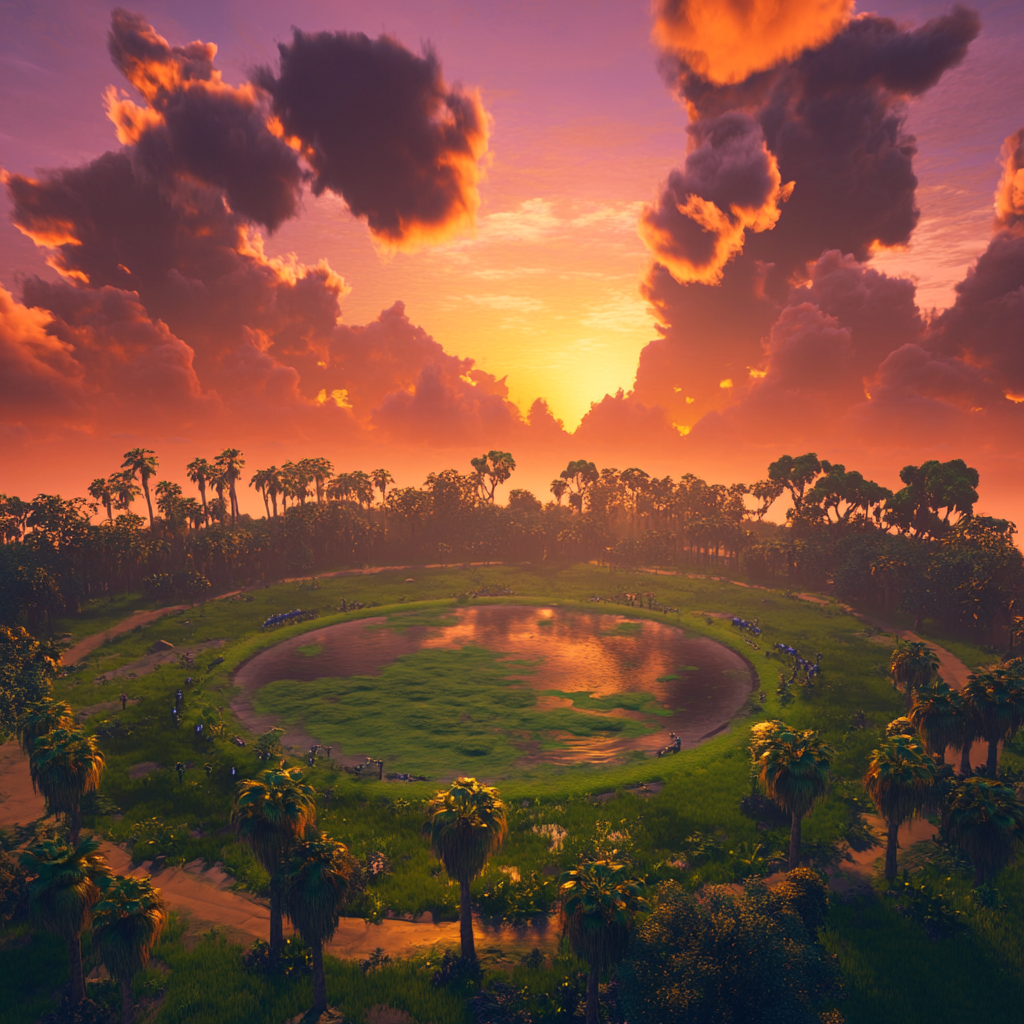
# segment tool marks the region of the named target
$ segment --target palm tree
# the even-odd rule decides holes
[[[71,706],[65,702],[46,698],[26,706],[18,721],[17,732],[20,743],[25,754],[30,756],[36,740],[40,737],[58,729],[67,730],[73,728],[74,720]]]
[[[205,520],[208,526],[209,520],[206,493],[206,487],[216,473],[215,469],[206,459],[198,457],[186,466],[186,472],[188,477],[199,489]]]
[[[153,886],[150,879],[118,876],[104,888],[102,897],[93,909],[94,936],[103,962],[113,979],[120,983],[122,999],[122,1024],[134,1024],[135,1012],[132,997],[132,983],[135,975],[147,966],[152,952],[167,921],[166,907],[160,890]]]
[[[313,961],[314,1017],[327,1009],[326,987],[323,962],[323,946],[334,936],[343,906],[352,893],[357,864],[343,843],[321,832],[319,837],[299,843],[294,849],[288,862],[284,883],[285,900],[291,920],[304,941],[311,947]]]
[[[138,448],[125,453],[122,468],[129,471],[133,477],[138,476],[147,504],[151,528],[153,524],[153,510],[149,491],[148,480],[157,473],[158,463],[153,450]]]
[[[995,875],[1012,860],[1024,839],[1024,807],[1017,801],[1013,788],[988,778],[972,777],[963,781],[952,793],[947,808],[948,831],[951,837],[970,859],[975,868],[975,884],[981,884]]]
[[[390,472],[385,469],[376,469],[371,472],[370,476],[372,481],[373,487],[381,493],[381,505],[384,506],[388,487],[395,482]]]
[[[333,473],[333,465],[327,458],[309,458],[301,460],[299,465],[312,481],[315,487],[317,502],[321,503],[324,496],[324,485]]]
[[[134,471],[125,470],[111,475],[108,482],[114,501],[113,505],[115,509],[126,511],[130,508],[132,502],[142,491],[134,481]]]
[[[222,525],[228,516],[228,506],[223,499],[224,491],[228,486],[228,482],[223,471],[215,467],[209,482],[216,492],[217,497],[209,503],[210,517]]]
[[[935,777],[935,764],[918,741],[912,738],[901,736],[889,740],[873,753],[863,781],[865,789],[887,826],[885,877],[890,882],[895,881],[897,868],[898,830],[903,823],[916,817],[927,802]]]
[[[114,500],[114,496],[110,479],[100,477],[93,480],[90,484],[88,490],[89,495],[96,501],[103,505],[106,510],[109,522],[113,522],[112,509]]]
[[[290,461],[284,464],[281,471],[281,476],[284,495],[303,505],[309,495],[309,485],[311,478],[307,473],[301,462],[297,464]]]
[[[280,470],[276,466],[272,466],[265,471],[265,491],[271,502],[273,515],[276,518],[278,514],[277,505],[277,498],[283,491],[283,487]]]
[[[598,861],[583,864],[561,876],[561,914],[564,932],[574,953],[586,962],[589,966],[585,1023],[598,1024],[598,990],[600,974],[623,956],[628,947],[636,912],[644,906],[640,885],[630,876],[627,866],[606,861]]]
[[[833,752],[813,730],[798,732],[790,730],[776,735],[761,757],[760,780],[767,794],[791,815],[790,847],[788,869],[793,871],[799,864],[802,819],[825,794],[828,786],[828,775]]]
[[[988,743],[987,770],[989,778],[995,778],[998,766],[998,745],[1001,741],[1012,739],[1024,721],[1024,687],[1014,674],[996,666],[985,671],[971,674],[962,692],[965,701],[975,713],[980,727],[979,733]]]
[[[935,652],[924,642],[914,642],[898,639],[892,654],[890,665],[890,674],[895,687],[904,689],[906,697],[906,707],[909,712],[912,705],[914,691],[929,684],[939,665],[939,661]]]
[[[473,777],[459,777],[446,790],[438,791],[427,807],[427,821],[424,828],[429,835],[433,853],[440,860],[449,876],[458,882],[460,889],[460,927],[462,957],[476,960],[472,921],[470,882],[482,872],[489,857],[499,848],[507,831],[507,812],[497,789],[480,783]]]
[[[30,770],[34,787],[43,794],[48,814],[63,814],[68,825],[72,844],[77,843],[81,825],[81,802],[84,796],[98,789],[105,765],[105,759],[94,738],[77,729],[57,728],[35,739],[30,759]]]
[[[352,491],[360,505],[368,508],[372,505],[374,486],[369,475],[365,471],[357,470],[349,474],[351,481]]]
[[[952,689],[939,676],[932,683],[917,690],[908,717],[920,735],[927,751],[938,756],[944,763],[946,747],[951,746],[961,747],[964,733],[965,720],[961,695]]]
[[[261,495],[264,502],[267,519],[270,519],[270,509],[268,500],[269,494],[269,486],[270,474],[274,471],[273,467],[269,470],[259,470],[255,472],[250,481],[249,486],[254,487]]]
[[[241,450],[230,448],[220,453],[214,460],[214,464],[225,482],[229,492],[231,516],[233,521],[237,521],[239,510],[235,485],[241,474],[241,470],[245,464]]]
[[[345,472],[339,472],[334,479],[329,482],[327,488],[327,495],[329,499],[338,500],[347,500],[353,492],[353,487],[352,474]]]
[[[958,708],[960,720],[959,724],[960,730],[958,738],[954,745],[960,749],[960,760],[959,773],[963,778],[972,774],[971,755],[974,741],[981,735],[981,724],[975,708],[970,702],[965,699],[962,691],[957,694],[959,698]]]
[[[70,961],[70,978],[72,1001],[77,1004],[85,998],[85,984],[83,972],[80,936],[89,922],[90,911],[101,895],[97,882],[110,875],[105,859],[98,851],[100,844],[96,837],[90,835],[80,842],[69,844],[55,840],[44,841],[31,846],[21,855],[20,862],[33,878],[29,885],[29,898],[33,913],[42,927],[66,941],[69,947]]]
[[[315,820],[314,789],[303,783],[301,769],[278,767],[262,771],[258,780],[245,779],[238,782],[233,818],[238,833],[270,876],[270,952],[278,956],[283,946],[282,897],[282,878],[283,866],[294,843]]]

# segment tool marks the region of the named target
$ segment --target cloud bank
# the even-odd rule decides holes
[[[140,16],[117,9],[112,16],[108,50],[132,93],[110,89],[105,100],[121,146],[77,167],[4,177],[17,227],[45,251],[60,280],[25,279],[18,297],[0,290],[0,433],[13,450],[66,437],[234,435],[242,446],[289,440],[326,449],[427,452],[490,446],[555,463],[582,456],[617,465],[648,463],[655,471],[748,475],[782,450],[803,447],[856,463],[854,450],[878,455],[867,471],[939,455],[1004,465],[1020,458],[1010,441],[1024,430],[1024,128],[1004,142],[990,245],[957,288],[955,305],[931,318],[917,308],[914,285],[871,268],[877,249],[906,244],[917,225],[915,140],[906,129],[907,105],[960,63],[980,28],[976,15],[960,6],[914,29],[871,14],[852,17],[849,3],[665,3],[655,9],[663,75],[689,114],[688,152],[641,214],[639,230],[652,255],[640,289],[656,314],[658,335],[641,353],[633,388],[598,399],[571,436],[540,398],[525,415],[510,400],[505,382],[446,350],[396,302],[366,325],[341,320],[347,284],[331,265],[267,256],[262,240],[325,190],[339,194],[383,249],[414,249],[474,224],[490,119],[476,90],[446,83],[434,51],[416,55],[390,37],[294,31],[277,63],[236,86],[223,81],[212,42],[172,45]]]

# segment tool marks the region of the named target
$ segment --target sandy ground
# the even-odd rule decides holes
[[[181,867],[165,867],[153,876],[153,881],[162,891],[170,909],[189,916],[191,929],[201,931],[216,926],[243,944],[269,936],[269,911],[267,902],[230,889],[233,881],[218,865],[205,870],[201,860]],[[340,958],[365,958],[378,947],[393,957],[405,957],[438,945],[456,947],[459,943],[459,922],[388,920],[372,925],[359,918],[342,918],[337,932],[327,951]],[[15,742],[0,746],[0,826],[29,823],[42,817],[45,812],[42,798],[32,790],[26,757]],[[558,944],[558,927],[496,930],[474,921],[474,931],[479,951],[493,947],[525,953],[536,947],[551,949]],[[151,874],[152,864],[147,862],[132,869],[129,854],[121,847],[104,841],[101,849],[114,871],[139,877]]]

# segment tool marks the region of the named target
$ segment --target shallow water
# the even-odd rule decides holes
[[[735,652],[707,638],[688,635],[683,629],[651,620],[546,607],[487,605],[438,611],[433,619],[450,624],[407,625],[399,616],[373,618],[333,625],[292,638],[255,656],[237,671],[235,681],[243,690],[238,711],[245,711],[257,689],[276,680],[310,680],[375,674],[397,658],[424,649],[458,649],[470,644],[505,654],[516,676],[514,661],[523,660],[522,683],[540,691],[586,692],[595,697],[641,692],[650,693],[671,715],[664,716],[620,709],[597,711],[576,709],[576,713],[629,717],[655,730],[640,737],[605,736],[591,737],[556,736],[562,748],[540,752],[538,744],[523,741],[524,764],[544,762],[617,761],[630,750],[654,751],[668,744],[670,731],[677,733],[689,748],[724,726],[739,711],[752,689],[753,677],[749,664]],[[570,699],[552,695],[540,696],[538,708],[573,707]],[[305,721],[306,732],[316,738],[316,722]]]

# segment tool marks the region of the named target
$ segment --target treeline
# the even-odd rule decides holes
[[[468,474],[452,469],[430,474],[421,487],[397,487],[387,469],[341,471],[321,457],[255,470],[247,480],[264,501],[265,515],[256,519],[239,511],[238,491],[245,485],[245,459],[239,449],[226,449],[214,459],[196,458],[185,468],[198,493],[190,497],[174,482],[160,479],[154,451],[134,448],[110,477],[94,479],[85,498],[40,495],[30,501],[0,495],[0,621],[45,631],[59,613],[77,610],[85,599],[137,590],[193,600],[205,594],[345,565],[374,563],[545,562],[589,560],[621,567],[719,567],[765,583],[828,589],[844,600],[936,619],[948,630],[971,629],[978,638],[1006,639],[1024,600],[1024,569],[1011,522],[976,515],[978,472],[959,460],[904,467],[897,493],[813,454],[780,457],[755,484],[711,485],[691,474],[658,478],[637,467],[618,470],[583,460],[571,461],[541,498],[522,488],[511,488],[505,506],[494,500],[497,488],[511,479],[517,466],[511,453],[492,451],[472,460]],[[765,521],[766,514],[785,495],[791,503],[785,526]],[[143,499],[145,518],[132,511]]]

